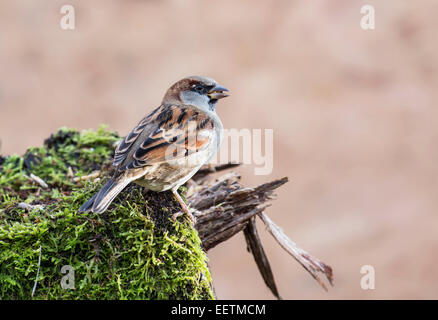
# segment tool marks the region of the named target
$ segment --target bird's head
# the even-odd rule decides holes
[[[192,105],[202,108],[214,111],[218,100],[228,96],[228,89],[220,85],[214,80],[208,77],[192,76],[183,79],[177,82],[169,88],[163,99],[163,104],[175,104],[173,103]]]

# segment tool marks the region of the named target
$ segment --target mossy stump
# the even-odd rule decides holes
[[[210,275],[207,265],[207,258],[197,232],[183,215],[174,222],[169,217],[180,209],[169,193],[152,193],[133,185],[124,190],[104,214],[78,213],[78,208],[97,191],[107,177],[103,176],[82,180],[81,178],[103,168],[102,172],[110,174],[111,158],[115,144],[121,137],[101,126],[97,131],[79,131],[68,129],[61,129],[44,142],[44,146],[30,148],[22,157],[14,155],[0,158],[0,299],[214,299]]]

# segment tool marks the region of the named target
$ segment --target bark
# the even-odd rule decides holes
[[[252,253],[259,270],[266,284],[276,298],[281,299],[274,278],[268,259],[257,232],[255,219],[258,215],[269,232],[285,251],[297,260],[326,291],[327,287],[319,275],[324,275],[332,286],[333,284],[333,272],[331,267],[300,248],[290,239],[284,233],[268,216],[265,212],[269,205],[269,201],[273,199],[275,190],[289,181],[287,177],[271,181],[252,188],[242,186],[239,181],[241,177],[235,172],[229,172],[221,176],[212,183],[206,177],[210,174],[236,166],[231,164],[219,166],[215,168],[207,167],[199,172],[193,179],[195,183],[190,184],[187,200],[191,208],[197,210],[193,213],[198,221],[195,226],[199,233],[203,246],[206,251],[227,240],[239,232],[243,231],[246,239],[248,251]]]

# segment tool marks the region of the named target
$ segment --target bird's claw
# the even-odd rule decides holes
[[[172,215],[172,217],[171,217],[173,221],[176,221],[177,218],[185,214],[190,220],[193,226],[194,225],[195,225],[197,221],[196,222],[196,218],[190,213],[188,213],[180,211]]]

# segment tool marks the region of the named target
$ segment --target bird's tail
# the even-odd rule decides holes
[[[97,193],[84,204],[80,207],[79,212],[85,212],[89,211],[97,213],[101,213],[105,211],[114,199],[131,181],[129,179],[125,179],[117,180],[112,178],[106,182],[104,186],[102,187],[98,193]]]

